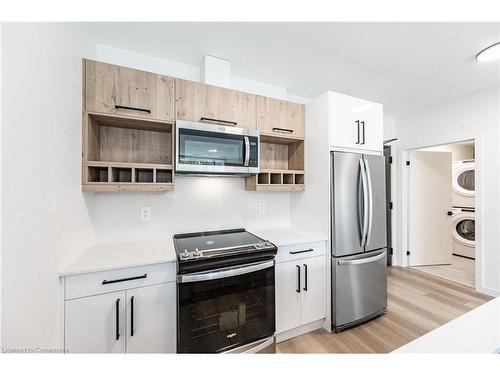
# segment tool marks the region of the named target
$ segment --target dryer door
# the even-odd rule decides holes
[[[467,197],[474,197],[475,191],[475,163],[473,162],[462,164],[454,168],[453,175],[453,188],[454,192],[462,196]]]

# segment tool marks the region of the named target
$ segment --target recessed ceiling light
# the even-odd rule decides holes
[[[500,59],[500,42],[498,42],[486,48],[479,52],[476,56],[476,60],[479,62],[487,62],[491,61],[498,60]]]

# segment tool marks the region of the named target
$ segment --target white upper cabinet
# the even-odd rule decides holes
[[[330,140],[330,146],[339,150],[366,152],[364,151],[379,152],[383,152],[383,105],[358,98],[331,92],[329,96]]]

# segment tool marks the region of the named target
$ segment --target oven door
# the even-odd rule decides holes
[[[275,291],[274,260],[178,276],[178,306],[177,349],[179,353],[221,353],[272,336],[275,332]]]
[[[180,173],[191,173],[208,174],[212,173],[227,174],[245,174],[249,173],[249,167],[253,165],[253,154],[250,145],[251,142],[255,144],[255,137],[248,135],[248,130],[240,128],[229,127],[220,125],[216,125],[179,121],[177,122],[176,149],[176,171]]]

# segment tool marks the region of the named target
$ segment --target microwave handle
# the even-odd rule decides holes
[[[247,167],[249,166],[250,150],[250,145],[249,138],[248,136],[244,136],[245,146],[245,157],[244,166]]]

